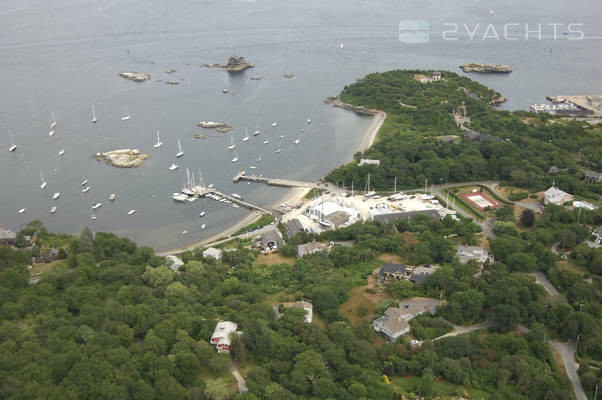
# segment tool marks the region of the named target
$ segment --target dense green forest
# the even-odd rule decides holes
[[[554,179],[560,188],[571,193],[596,198],[602,191],[600,185],[587,184],[582,181],[584,169],[602,170],[601,125],[591,126],[584,122],[552,117],[548,115],[495,110],[489,103],[499,95],[474,81],[450,72],[443,72],[443,80],[424,84],[414,78],[415,74],[431,75],[432,71],[395,71],[371,74],[344,88],[340,98],[346,103],[386,111],[387,117],[375,144],[362,154],[356,154],[356,161],[338,168],[326,176],[329,181],[349,186],[353,180],[356,188],[362,186],[370,172],[372,186],[380,190],[391,190],[395,177],[400,188],[418,188],[424,186],[425,180],[433,184],[494,179],[506,181],[516,186],[541,190],[549,187]],[[493,135],[504,140],[472,141],[462,136],[467,132],[457,127],[453,114],[461,109],[463,102],[471,121],[465,127],[481,132]],[[381,159],[380,166],[358,166],[359,158]],[[437,137],[443,135],[457,135],[461,138],[454,143],[440,141]],[[554,176],[547,174],[551,165],[569,170]]]
[[[479,389],[490,399],[572,399],[571,383],[558,371],[545,337],[569,338],[581,334],[580,356],[598,362],[602,357],[599,265],[601,254],[581,248],[582,235],[575,235],[573,257],[592,271],[593,283],[551,267],[556,259],[543,249],[564,230],[574,230],[574,215],[560,208],[549,208],[532,232],[521,234],[507,230],[494,245],[494,251],[501,261],[487,266],[480,277],[476,264],[460,264],[452,257],[455,241],[475,242],[477,233],[470,221],[436,220],[422,217],[392,225],[359,224],[323,235],[331,240],[357,240],[354,247],[336,246],[331,253],[297,259],[294,266],[283,264],[267,266],[257,262],[257,253],[242,248],[224,254],[223,262],[202,259],[201,249],[181,255],[186,264],[176,273],[150,249],[107,233],[92,234],[85,228],[77,238],[51,234],[38,224],[28,230],[36,236],[36,246],[63,243],[62,259],[35,284],[29,284],[28,264],[31,251],[0,246],[0,397],[15,399],[47,398],[52,399],[254,399],[396,399],[406,389],[395,377],[417,376],[419,382],[412,392],[430,399],[441,379],[463,387]],[[442,293],[445,304],[434,319],[420,318],[412,328],[428,339],[450,330],[441,317],[459,325],[490,320],[495,322],[489,333],[475,332],[413,347],[402,338],[396,343],[375,344],[377,337],[369,322],[352,325],[339,310],[354,286],[364,285],[381,252],[394,253],[417,262],[436,262],[444,265],[421,286],[402,281],[387,287],[387,295],[399,299],[416,296],[438,297]],[[529,272],[531,267],[512,258],[514,253],[534,258],[566,294],[567,302],[551,302]],[[237,321],[243,336],[233,339],[231,355],[219,354],[207,343],[218,320]],[[302,310],[289,309],[277,320],[271,307],[277,302],[301,298],[312,301],[316,323],[305,324]],[[229,370],[232,360],[247,367],[248,394],[235,394]],[[506,236],[512,236],[521,248],[508,253]],[[521,324],[530,328],[532,333],[517,336],[513,331]],[[600,213],[583,213],[580,218],[599,222]],[[586,378],[594,385],[601,378],[590,371]],[[383,381],[383,373],[393,379],[393,385]]]

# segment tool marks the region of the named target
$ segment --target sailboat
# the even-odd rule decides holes
[[[16,143],[15,145],[14,140],[12,134],[9,134],[11,143],[11,146],[9,148],[9,152],[14,152],[17,148]]]
[[[84,179],[81,183],[82,186],[84,186],[88,183],[88,179],[85,179],[84,177]]]
[[[160,140],[159,129],[157,129],[157,141],[153,146],[153,148],[158,148],[162,146],[162,142]]]
[[[234,143],[232,135],[230,135],[231,139],[231,145],[227,147],[228,150],[232,150],[237,146]]]
[[[273,122],[272,125],[274,127],[278,126],[277,125],[277,122]]]
[[[493,16],[494,14],[494,12],[492,8],[490,8],[489,14]]]
[[[135,209],[131,209],[128,213],[128,215],[133,215],[136,211]]]
[[[201,227],[202,230],[206,229],[206,224],[202,224]]]
[[[283,150],[281,150],[280,145],[278,145],[276,151],[275,149],[275,153],[279,153]]]
[[[342,43],[341,42],[339,46],[341,50],[342,49],[344,48],[344,44]]]
[[[262,155],[261,157],[260,155],[256,160],[256,162],[261,162],[263,159]]]
[[[52,206],[50,209],[50,214],[54,214],[56,212],[57,208],[56,206]]]
[[[55,129],[53,128],[51,128],[49,132],[49,136],[53,136],[55,133]]]
[[[235,156],[232,160],[231,159],[232,163],[239,161],[238,155],[237,154],[235,150]]]
[[[131,117],[128,111],[127,106],[124,106],[125,112],[121,119],[123,121],[129,120]]]
[[[98,202],[99,203],[95,203],[92,207],[92,209],[97,209],[101,207],[102,205],[102,203]]]
[[[253,135],[256,136],[260,134],[262,132],[259,130],[257,130],[253,132]]]
[[[52,199],[57,200],[60,196],[60,192],[57,192],[53,194]]]
[[[296,145],[300,143],[300,139],[296,139],[294,142],[295,146]]]
[[[52,132],[54,132],[53,128],[57,125],[57,123],[53,112],[51,109],[51,122],[50,127]]]
[[[42,169],[40,172],[41,174],[41,181],[40,188],[43,189],[47,186],[47,182],[45,180]]]
[[[249,136],[248,134],[247,127],[245,127],[245,137],[243,137],[242,141],[245,142],[249,140]]]
[[[65,152],[64,148],[60,148],[59,152],[58,153],[59,156],[62,156]]]
[[[109,197],[110,202],[111,201],[114,201],[116,197],[117,196],[113,193],[111,193]]]
[[[92,123],[96,123],[97,122],[97,118],[96,117],[94,105],[92,105],[92,111],[93,115],[92,119]]]
[[[89,186],[85,186],[81,191],[83,192],[81,193],[87,193],[91,188]]]
[[[18,213],[21,214],[25,213],[27,210],[27,208],[23,208],[19,210]]]
[[[269,143],[270,142],[269,138],[266,138],[266,140],[264,140],[263,144],[265,145]]]
[[[178,153],[176,155],[177,158],[182,157],[184,154],[181,144],[180,139],[178,139]]]
[[[173,163],[172,163],[170,167],[169,168],[170,171],[175,171],[178,167],[178,165],[177,165]]]
[[[311,119],[309,118],[306,120],[307,124],[311,124]]]
[[[206,212],[204,211],[202,211],[199,215],[199,217],[201,217],[205,216]]]

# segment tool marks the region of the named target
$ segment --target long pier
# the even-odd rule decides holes
[[[203,197],[212,198],[207,195],[213,195],[227,200],[234,204],[250,209],[273,215],[275,212],[253,204],[224,193],[212,188],[198,186],[191,189],[191,191],[195,193],[192,197],[196,198]]]
[[[232,179],[236,183],[242,180],[245,181],[260,183],[264,183],[271,186],[290,187],[303,187],[312,188],[317,187],[317,183],[313,182],[300,181],[284,179],[260,177],[255,175],[246,175],[246,171],[241,171]]]

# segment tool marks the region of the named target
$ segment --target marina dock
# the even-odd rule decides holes
[[[302,187],[313,188],[318,186],[318,182],[309,182],[275,178],[270,178],[262,177],[254,175],[246,175],[246,171],[240,171],[232,180],[236,183],[240,181],[244,181],[260,183],[264,183],[271,186],[288,187]]]
[[[260,212],[272,215],[274,215],[276,211],[269,210],[264,208],[245,201],[241,198],[237,198],[233,196],[223,193],[215,189],[201,186],[196,186],[191,188],[186,192],[182,195],[188,196],[187,200],[192,201],[199,198],[204,197],[213,199],[220,202],[222,198],[223,199],[233,204],[252,210],[260,211]]]

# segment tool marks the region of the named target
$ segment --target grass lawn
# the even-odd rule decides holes
[[[586,268],[579,264],[569,257],[566,258],[568,259],[559,261],[555,264],[560,268],[558,269],[571,271],[580,274],[588,274],[589,272]]]
[[[467,392],[471,400],[486,400],[492,397],[490,393],[477,389],[467,389],[462,386],[454,384],[450,382],[439,379],[435,379],[435,392],[445,396],[462,395]],[[420,377],[396,377],[391,380],[393,385],[400,393],[413,393],[420,380]]]
[[[32,269],[29,271],[31,276],[35,276],[42,275],[47,272],[51,270],[57,265],[61,263],[65,263],[65,260],[58,260],[48,263],[43,263],[32,266]]]
[[[350,292],[350,299],[339,306],[339,310],[345,317],[349,319],[350,323],[354,326],[366,320],[372,321],[374,318],[374,313],[375,309],[385,298],[385,294],[377,292],[373,294],[366,292],[366,289],[373,289],[375,285],[375,276],[368,276],[368,285],[359,286],[352,288]],[[360,315],[360,310],[368,310],[361,313],[364,315]],[[393,302],[393,299],[388,299],[384,301],[388,301]]]
[[[271,265],[286,263],[294,267],[296,260],[294,257],[286,257],[279,253],[270,253],[268,254],[261,254],[256,258],[256,262],[270,266]]]

